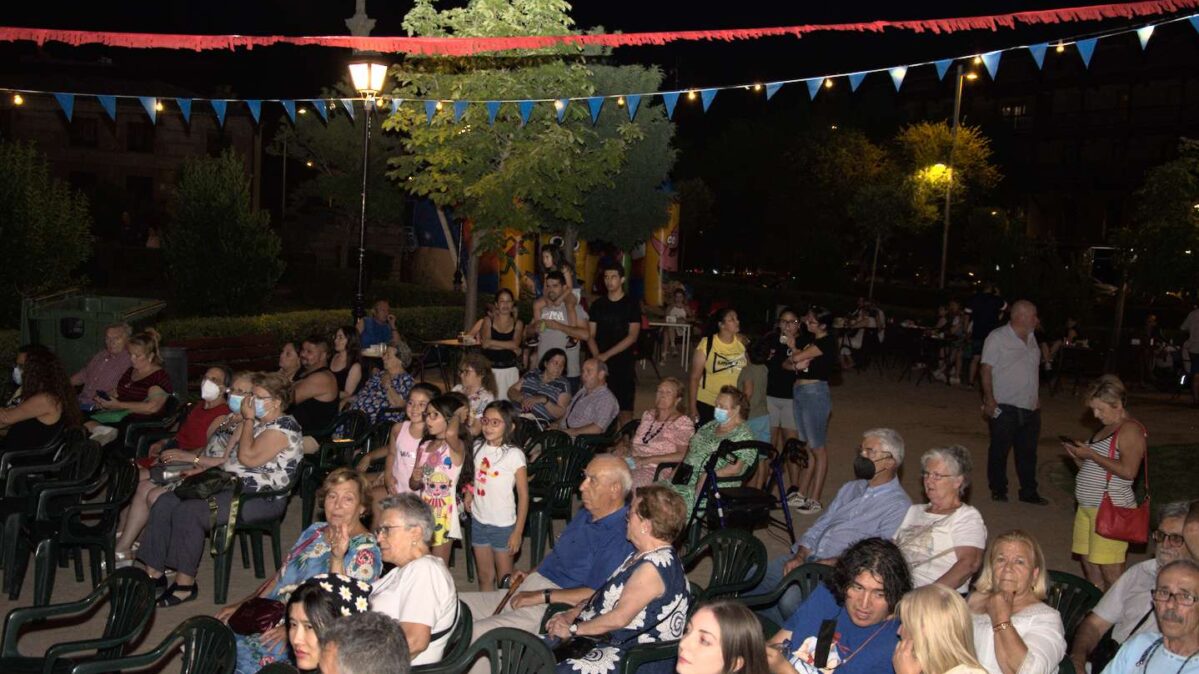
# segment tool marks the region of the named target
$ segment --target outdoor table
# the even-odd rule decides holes
[[[1056,395],[1060,387],[1061,381],[1064,376],[1073,376],[1072,395],[1076,394],[1078,389],[1085,379],[1092,375],[1097,376],[1103,372],[1103,354],[1097,349],[1075,343],[1062,346],[1057,355],[1053,378],[1050,388],[1051,395]]]
[[[684,371],[689,369],[691,351],[690,347],[691,343],[691,331],[692,327],[689,322],[672,322],[663,320],[661,321],[648,321],[648,325],[652,327],[675,328],[681,330],[683,334],[683,347],[680,353],[680,364]]]
[[[422,356],[422,381],[424,381],[424,364],[427,363],[429,354],[434,351],[437,355],[437,363],[442,374],[443,384],[448,390],[457,379],[456,367],[462,356],[467,350],[480,347],[479,342],[465,343],[456,338],[449,339],[431,340],[426,342],[426,348]],[[447,357],[443,358],[441,348],[450,349]]]

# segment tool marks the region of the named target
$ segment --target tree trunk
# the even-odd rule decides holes
[[[868,293],[868,299],[872,300],[873,296],[879,252],[881,245],[881,234],[876,234],[873,256],[871,267],[870,278]]]
[[[576,256],[575,252],[578,239],[578,229],[569,225],[563,232],[563,252],[564,258],[569,262],[572,267],[576,267]],[[580,281],[579,277],[582,271],[576,268],[575,271],[576,279],[576,283]],[[586,292],[586,287],[583,291]]]
[[[465,302],[463,324],[463,332],[469,331],[473,327],[478,311],[478,260],[477,243],[472,236],[471,248],[463,263],[465,267]]]
[[[1121,336],[1128,290],[1128,280],[1126,267],[1121,274],[1120,287],[1116,300],[1113,332],[1104,370],[1110,373],[1116,373],[1118,366],[1117,359],[1121,340]]]

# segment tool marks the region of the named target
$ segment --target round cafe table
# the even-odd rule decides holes
[[[436,354],[436,361],[441,372],[444,388],[448,392],[457,381],[457,366],[466,350],[481,348],[478,343],[465,343],[456,338],[432,340],[426,342],[426,350],[421,357],[421,381],[425,381],[424,373],[431,354]]]

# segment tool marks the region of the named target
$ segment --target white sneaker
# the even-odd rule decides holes
[[[814,499],[807,499],[804,503],[796,508],[796,510],[799,514],[810,515],[819,514],[822,510],[822,506],[820,502]]]
[[[788,506],[794,508],[798,508],[804,505],[808,499],[799,491],[789,492],[787,499]]]

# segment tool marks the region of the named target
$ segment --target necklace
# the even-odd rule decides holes
[[[669,423],[670,419],[669,418],[660,422],[656,430],[654,428],[652,422],[646,433],[642,435],[641,442],[642,445],[647,445],[660,434],[664,430],[665,426]]]
[[[1149,663],[1158,650],[1163,646],[1164,638],[1159,638],[1151,645],[1136,664],[1142,666],[1142,674],[1147,673]],[[1192,659],[1199,654],[1199,650],[1186,658],[1175,673],[1181,674]]]

